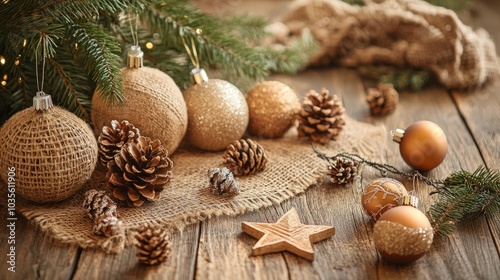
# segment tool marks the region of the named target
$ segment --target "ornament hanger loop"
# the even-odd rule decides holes
[[[184,33],[181,28],[181,37],[183,44],[190,59],[193,65],[194,66],[198,69],[202,68],[200,66],[199,59],[196,48],[193,38],[190,38],[191,43],[191,47],[189,47],[184,37]]]
[[[35,71],[37,86],[37,90],[36,95],[33,99],[33,107],[37,110],[46,110],[53,107],[51,96],[44,93],[43,89],[44,81],[45,75],[44,77],[45,70],[46,54],[44,45],[42,48],[42,74],[41,81],[39,81],[38,58],[38,51],[41,44],[42,44],[43,36],[41,36],[36,48],[35,53]]]
[[[135,20],[135,31],[132,21],[132,17],[129,12],[128,14],[131,33],[133,40],[133,45],[132,45],[130,50],[127,55],[127,64],[128,68],[139,68],[143,67],[143,58],[144,54],[141,50],[138,44],[139,44],[138,39],[138,26],[137,21],[138,15],[136,12],[134,22]]]
[[[130,13],[130,12],[128,13],[130,28],[133,41],[133,46],[137,46],[137,48],[139,43],[138,40],[138,25],[137,23],[138,13],[136,13],[134,18],[135,24],[135,29],[134,29],[132,21],[132,17]]]
[[[38,61],[38,51],[40,46],[42,42],[43,37],[41,36],[37,45],[35,52],[35,66],[36,70],[35,71],[37,86],[37,92],[43,92],[44,79],[45,65],[46,58],[45,51],[45,47],[42,47],[42,75],[41,82],[39,82],[39,78]]]

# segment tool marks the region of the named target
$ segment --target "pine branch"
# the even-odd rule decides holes
[[[465,171],[460,171],[452,173],[449,177],[444,180],[444,185],[446,188],[438,192],[438,198],[429,210],[427,214],[436,233],[442,235],[448,235],[456,230],[456,224],[465,218],[475,217],[483,213],[490,216],[500,214],[500,172],[497,170],[493,171],[481,166],[472,173]]]
[[[124,102],[122,77],[120,71],[122,60],[118,54],[121,50],[116,38],[112,36],[102,29],[95,23],[85,23],[79,25],[75,24],[69,27],[66,33],[67,47],[81,64],[84,65],[89,75],[96,84],[96,91],[99,92],[101,98],[108,104],[112,106],[116,100],[120,103]]]
[[[227,72],[234,72],[237,76],[242,77],[247,76],[256,79],[260,79],[269,74],[266,65],[259,53],[244,43],[230,36],[230,27],[220,24],[216,19],[211,16],[203,14],[186,3],[181,1],[165,1],[165,6],[161,3],[147,7],[140,16],[143,23],[151,32],[159,32],[161,36],[163,43],[180,51],[185,50],[182,41],[183,36],[188,43],[193,38],[202,64],[207,66],[214,65],[218,68],[222,68]],[[189,14],[188,18],[183,16]]]
[[[316,52],[319,47],[318,43],[311,34],[305,34],[303,38],[299,39],[290,46],[284,49],[278,50],[274,49],[272,46],[264,48],[262,48],[262,55],[264,56],[264,60],[268,62],[268,69],[274,72],[279,72],[293,74],[297,73],[302,67],[306,65],[312,55]]]
[[[357,69],[362,77],[377,80],[378,83],[391,83],[398,90],[407,90],[418,91],[424,88],[433,82],[434,82],[433,74],[426,70],[419,70],[407,68],[405,69],[401,69],[392,66],[379,65],[365,66]]]
[[[89,96],[83,93],[90,92],[88,78],[85,74],[75,75],[70,75],[70,73],[76,73],[77,71],[81,71],[82,68],[75,64],[69,55],[59,52],[57,59],[51,57],[48,61],[47,68],[47,85],[53,98],[54,103],[65,107],[81,118],[87,121],[90,121],[90,110],[91,100]]]

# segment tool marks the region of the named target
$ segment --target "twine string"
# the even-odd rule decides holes
[[[37,86],[37,91],[43,93],[43,91],[45,67],[46,56],[45,51],[45,47],[42,47],[42,74],[41,81],[39,81],[38,59],[38,52],[39,48],[42,43],[42,41],[43,37],[41,36],[37,45],[35,52],[35,71]]]
[[[181,34],[181,38],[184,46],[193,66],[194,66],[199,69],[200,67],[199,59],[196,48],[193,38],[190,38],[191,43],[191,47],[189,47],[184,37],[184,33],[182,31]]]
[[[131,15],[129,11],[128,15],[129,17],[129,23],[134,46],[138,46],[139,42],[138,41],[138,26],[137,21],[138,15],[136,12],[134,20],[135,22],[135,30],[132,21],[133,20]]]

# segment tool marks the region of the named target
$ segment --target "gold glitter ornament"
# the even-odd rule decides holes
[[[203,69],[194,69],[191,73],[193,81],[197,83],[185,90],[184,95],[188,112],[188,123],[187,136],[191,144],[201,149],[211,151],[217,151],[225,149],[232,142],[241,138],[245,132],[248,125],[249,117],[248,106],[244,96],[239,89],[227,81],[216,79],[209,79]]]
[[[394,179],[388,178],[378,178],[367,184],[362,193],[362,206],[367,214],[376,220],[386,211],[399,205],[400,198],[408,195],[407,191],[402,183]]]
[[[0,129],[3,140],[3,144],[0,150],[0,173],[3,180],[11,185],[13,177],[15,181],[15,189],[16,195],[36,203],[45,203],[62,201],[77,192],[90,177],[96,165],[98,149],[97,142],[90,126],[72,113],[60,107],[53,106],[50,96],[41,91],[36,94],[33,107],[21,111],[12,116]]]
[[[439,165],[443,161],[446,156],[447,150],[447,138],[443,130],[435,123],[428,121],[418,121],[409,126],[406,130],[398,129],[392,131],[394,141],[400,144],[400,153],[405,162],[414,169],[421,171],[428,171],[433,169]]]
[[[296,115],[300,110],[301,105],[295,92],[289,86],[277,81],[265,81],[254,86],[247,94],[247,100],[249,108],[250,117],[249,124],[249,132],[254,135],[266,138],[280,138],[293,125]]]
[[[124,80],[124,93],[125,101],[122,107],[117,103],[111,108],[100,98],[98,93],[95,93],[92,100],[92,120],[97,135],[102,127],[109,124],[113,120],[127,120],[140,129],[142,135],[155,139],[159,139],[170,155],[175,152],[186,132],[188,123],[187,110],[186,105],[181,91],[172,78],[160,70],[148,67],[143,67],[142,62],[143,53],[138,46],[133,46],[127,57],[127,67],[122,69],[122,73]]]
[[[380,217],[374,227],[374,243],[379,253],[387,260],[393,263],[400,264],[407,264],[412,262],[423,256],[427,252],[431,246],[433,241],[433,230],[427,217],[419,210],[411,206],[398,206],[387,211]]]

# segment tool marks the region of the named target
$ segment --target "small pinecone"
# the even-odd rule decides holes
[[[137,143],[130,142],[125,144],[113,160],[108,162],[108,171],[106,175],[108,182],[108,186],[112,187],[114,197],[130,206],[141,206],[146,200],[151,201],[158,200],[161,192],[169,184],[172,177],[172,171],[173,163],[167,155],[167,151],[161,144],[159,140],[152,141],[151,138],[140,136]]]
[[[117,216],[117,211],[116,213],[117,206],[115,202],[108,196],[106,195],[104,191],[90,190],[85,193],[85,200],[82,206],[86,209],[88,217],[93,220],[96,220],[99,216],[106,215],[112,215]]]
[[[241,139],[235,141],[227,147],[227,149],[223,156],[225,165],[226,163],[228,167],[236,176],[252,174],[264,169],[266,165],[267,161],[267,155],[263,147],[259,143],[255,142],[250,139]]]
[[[137,140],[140,136],[139,130],[132,124],[125,120],[121,122],[121,123],[115,120],[111,120],[111,127],[105,126],[102,129],[102,133],[98,136],[99,150],[99,161],[102,165],[106,166],[109,161],[113,160],[114,156],[119,152],[121,148],[125,143],[132,142],[137,142]]]
[[[326,144],[331,140],[336,140],[341,132],[345,123],[344,115],[345,109],[337,95],[330,95],[327,89],[323,88],[320,94],[313,90],[309,91],[302,104],[302,108],[298,116],[299,123],[298,132],[301,137],[306,136],[310,137],[313,142],[318,142],[322,144]]]
[[[106,214],[107,215],[102,215],[98,217],[95,221],[94,228],[93,227],[94,234],[103,235],[107,237],[118,235],[122,234],[124,232],[123,223],[123,222],[119,220],[117,216]]]
[[[167,233],[164,229],[151,226],[147,225],[144,225],[139,228],[137,233],[135,236],[137,242],[135,245],[137,249],[137,257],[140,262],[150,265],[157,265],[165,261],[169,256],[171,249],[171,244],[168,237]]]
[[[330,181],[334,184],[340,185],[345,184],[352,182],[356,175],[358,171],[359,162],[341,158],[336,158],[334,162],[328,168],[328,174],[330,177]]]
[[[210,187],[213,194],[227,196],[234,196],[239,194],[239,185],[232,173],[228,168],[224,167],[222,168],[211,168],[208,173]]]
[[[395,109],[399,101],[399,94],[394,88],[392,84],[384,84],[382,83],[377,85],[377,88],[368,88],[367,101],[369,105],[371,114],[375,116],[383,116],[392,113]]]
[[[90,190],[85,193],[86,198],[83,205],[86,210],[88,217],[94,220],[94,229],[93,227],[94,234],[104,235],[108,237],[115,235],[120,235],[124,231],[123,227],[123,223],[118,219],[116,211],[117,207],[116,203],[109,198],[103,191]]]

